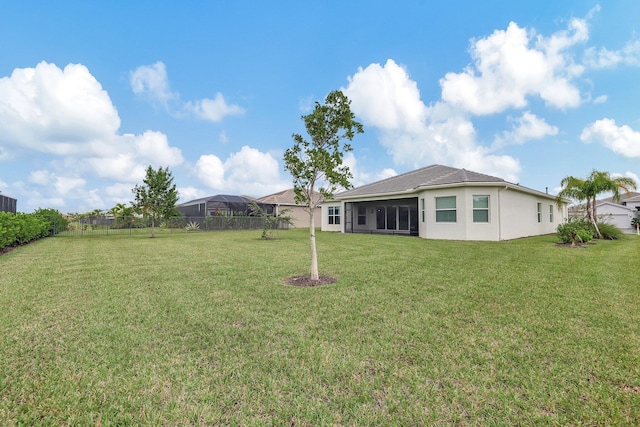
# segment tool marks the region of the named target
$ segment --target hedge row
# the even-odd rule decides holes
[[[11,246],[24,244],[38,239],[52,235],[60,227],[66,228],[66,221],[62,215],[57,210],[49,209],[39,209],[32,213],[28,214],[22,213],[0,212],[0,249]]]

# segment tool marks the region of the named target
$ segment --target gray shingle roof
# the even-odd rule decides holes
[[[380,194],[385,194],[405,192],[413,190],[419,187],[426,187],[452,184],[477,182],[500,183],[506,182],[503,179],[496,177],[475,172],[441,165],[431,165],[426,167],[368,184],[339,193],[334,196],[337,199],[366,196]]]

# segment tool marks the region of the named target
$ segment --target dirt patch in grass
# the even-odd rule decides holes
[[[301,275],[297,276],[293,276],[284,280],[285,285],[304,287],[313,287],[327,285],[332,284],[337,282],[336,278],[324,275],[320,275],[318,280],[312,280],[310,275]]]
[[[595,243],[591,242],[585,242],[587,243],[580,242],[576,242],[576,243],[572,245],[571,243],[556,243],[556,246],[564,247],[569,248],[584,248],[588,246],[595,245]]]
[[[29,244],[30,242],[28,243],[20,244],[11,246],[3,247],[5,248],[0,248],[0,256],[1,256],[12,251],[13,250],[25,245]]]

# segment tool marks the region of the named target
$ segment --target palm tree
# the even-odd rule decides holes
[[[626,177],[620,177],[612,178],[608,172],[604,172],[593,170],[587,179],[583,179],[570,176],[565,177],[561,182],[562,189],[558,194],[556,198],[556,204],[561,205],[564,199],[571,199],[579,203],[585,201],[586,203],[586,217],[592,224],[598,237],[603,238],[597,225],[596,200],[599,194],[610,192],[613,194],[613,201],[620,201],[620,189],[625,190],[628,194],[631,189],[636,189],[636,184],[633,179]]]
[[[621,196],[620,190],[624,190],[626,194],[629,194],[631,190],[636,190],[636,183],[632,178],[626,177],[618,177],[612,178],[608,172],[601,172],[593,170],[589,178],[593,183],[594,191],[594,195],[592,199],[593,209],[593,216],[597,219],[596,204],[596,195],[607,192],[611,192],[612,194],[613,201],[618,202]]]

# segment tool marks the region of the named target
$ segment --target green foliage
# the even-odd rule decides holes
[[[640,218],[636,217],[634,217],[631,222],[631,226],[635,229],[639,224],[640,226]]]
[[[188,231],[196,231],[200,230],[200,224],[197,222],[191,221],[185,226],[185,230]]]
[[[284,153],[285,167],[293,176],[296,201],[310,208],[315,206],[322,200],[314,200],[314,190],[316,186],[324,198],[330,198],[337,188],[350,188],[352,176],[347,166],[343,166],[343,155],[353,150],[349,143],[340,144],[343,139],[351,141],[356,133],[363,133],[363,127],[361,123],[357,122],[350,108],[351,101],[340,91],[333,91],[327,95],[324,106],[317,102],[313,112],[302,117],[311,140],[308,141],[298,134],[293,134],[294,145]]]
[[[67,222],[58,211],[51,209],[40,209],[35,212],[30,214],[20,213],[15,214],[8,212],[0,212],[0,249],[5,247],[24,244],[53,234],[56,230],[56,221],[59,221],[66,230]]]
[[[586,218],[592,225],[596,235],[602,239],[603,236],[596,221],[597,216],[596,207],[596,200],[599,194],[610,192],[613,194],[613,200],[617,202],[620,198],[620,190],[624,190],[628,193],[631,189],[636,189],[636,184],[633,179],[626,177],[611,177],[609,173],[600,171],[593,170],[589,176],[585,179],[568,176],[561,181],[562,188],[556,198],[556,202],[559,207],[563,204],[565,199],[570,199],[578,203],[586,201]]]
[[[157,222],[179,214],[175,208],[178,198],[178,192],[176,186],[173,182],[173,177],[171,172],[168,167],[165,168],[159,167],[157,171],[150,166],[147,167],[145,179],[143,181],[144,185],[136,185],[133,190],[135,198],[135,206],[138,211],[151,219],[152,237],[155,237],[155,227]]]
[[[49,234],[54,235],[58,233],[66,230],[69,224],[68,219],[64,216],[58,210],[49,208],[47,209],[40,208],[35,211],[34,215],[46,221],[49,225]]]
[[[622,231],[619,228],[612,224],[602,222],[598,223],[598,227],[603,239],[614,240],[620,239],[623,235]]]
[[[16,215],[10,212],[0,212],[0,249],[11,245],[16,242],[16,237],[19,231],[19,227],[18,222],[16,219]]]
[[[263,229],[261,239],[272,239],[274,230],[278,228],[282,225],[292,225],[293,218],[289,214],[292,209],[283,209],[278,212],[278,214],[268,215],[256,202],[251,202],[250,209],[262,219],[263,219]]]
[[[593,238],[593,227],[587,220],[582,218],[578,219],[574,218],[565,223],[558,226],[557,229],[557,235],[562,243],[570,243],[574,244],[578,242],[585,243],[591,241]]]

